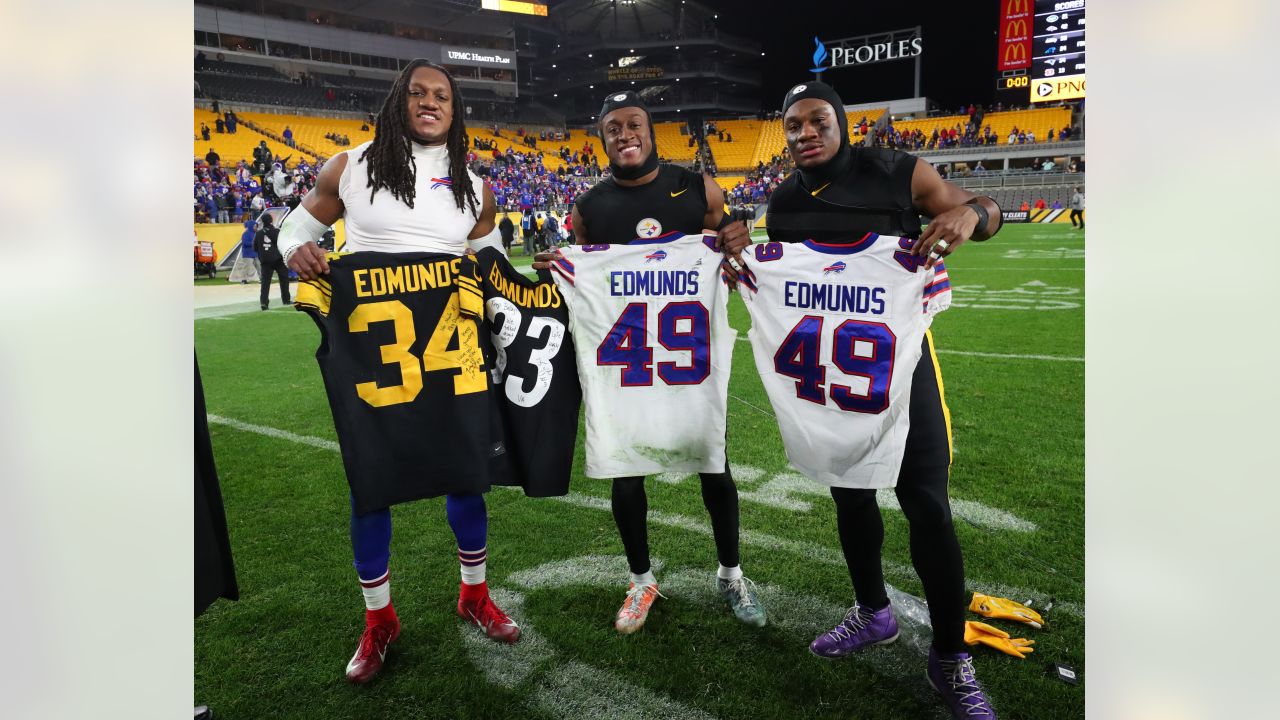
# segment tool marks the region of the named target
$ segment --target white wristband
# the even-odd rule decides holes
[[[287,263],[293,253],[306,242],[318,243],[328,229],[326,225],[315,218],[303,205],[299,205],[289,212],[281,224],[278,240],[280,250]]]

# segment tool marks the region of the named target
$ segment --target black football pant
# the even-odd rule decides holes
[[[912,563],[921,580],[933,630],[933,645],[941,654],[966,651],[963,640],[966,599],[962,555],[954,528],[947,492],[950,458],[950,446],[939,375],[936,371],[928,335],[923,342],[923,354],[915,370],[909,407],[910,427],[895,493],[909,525],[909,540]],[[838,533],[858,603],[871,609],[879,609],[889,604],[881,563],[884,528],[874,489],[831,488],[836,505]]]
[[[273,264],[262,261],[261,277],[260,305],[264,307],[268,305],[269,296],[273,274],[278,276],[280,287],[282,305],[287,306],[291,304],[289,288],[288,271],[287,264],[282,260]]]
[[[1077,225],[1077,221],[1080,228],[1083,229],[1084,225],[1083,215],[1083,211],[1074,209],[1071,209],[1069,216],[1073,227]]]
[[[647,531],[647,497],[644,486],[644,476],[614,478],[612,490],[612,510],[625,550],[630,571],[635,574],[643,574],[651,569]],[[700,473],[701,489],[704,505],[710,514],[718,561],[727,568],[739,565],[739,513],[737,489],[727,464],[723,473]]]

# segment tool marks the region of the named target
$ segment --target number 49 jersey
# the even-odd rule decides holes
[[[727,323],[727,287],[720,278],[721,253],[714,248],[714,238],[671,233],[647,240],[636,240],[626,245],[581,245],[563,249],[552,265],[553,275],[569,307],[578,368],[586,404],[586,476],[604,479],[648,474],[661,471],[716,472],[724,471],[728,379],[736,333]]]
[[[943,262],[926,271],[924,258],[909,254],[914,240],[870,233],[852,245],[827,245],[810,240],[792,245],[773,242],[755,245],[740,285],[753,325],[749,333],[756,365],[776,414],[789,462],[812,480],[827,485],[855,488],[884,488],[896,485],[909,428],[909,406],[913,373],[920,358],[923,338],[935,314],[950,306],[950,284]]]

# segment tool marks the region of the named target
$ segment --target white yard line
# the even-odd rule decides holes
[[[781,538],[752,530],[740,530],[740,540],[745,544],[808,558],[826,564],[844,567],[845,563],[841,551],[817,544]],[[325,439],[299,435],[280,429],[243,422],[209,413],[208,418],[210,423],[228,426],[240,430],[336,452],[340,451],[338,443]],[[711,537],[712,529],[708,523],[687,516],[650,510],[648,518],[652,522]],[[1036,590],[988,582],[970,577],[968,583],[971,588],[1019,601],[1044,598],[1045,594]],[[612,512],[611,502],[605,498],[572,492],[567,495],[548,499],[587,509]],[[886,577],[901,581],[918,582],[918,577],[910,566],[884,559],[883,566]],[[1055,605],[1056,612],[1083,617],[1083,606],[1073,602],[1062,602]]]

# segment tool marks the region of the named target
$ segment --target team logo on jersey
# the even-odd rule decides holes
[[[432,182],[430,189],[436,189],[442,187],[446,187],[451,188],[452,184],[451,177],[447,176],[442,178],[431,178]]]
[[[668,253],[664,250],[658,250],[645,256],[645,260],[646,264],[652,262],[659,262],[666,259]]]
[[[846,268],[846,265],[844,261],[838,261],[823,268],[823,274],[826,275],[842,273]]]
[[[652,238],[662,233],[662,226],[655,218],[646,218],[637,223],[636,230],[637,237],[644,238]]]

